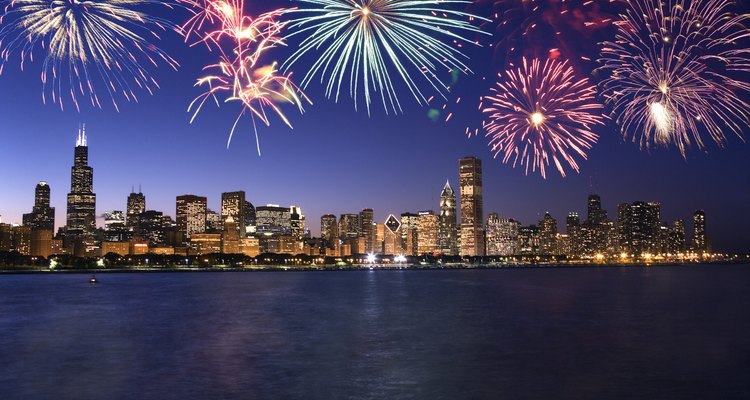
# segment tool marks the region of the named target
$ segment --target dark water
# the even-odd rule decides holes
[[[471,399],[750,398],[750,266],[706,266],[702,267],[421,271],[270,273],[100,274],[100,285],[88,285],[88,275],[0,275],[0,399]]]

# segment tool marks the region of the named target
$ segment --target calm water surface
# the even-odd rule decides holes
[[[0,399],[535,399],[686,398],[711,399],[750,398],[750,266],[695,266],[691,267],[490,270],[267,273],[165,273],[101,274],[99,285],[88,285],[88,275],[0,275]]]

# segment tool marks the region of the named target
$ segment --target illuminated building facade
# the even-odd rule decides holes
[[[290,208],[286,207],[281,207],[278,205],[271,204],[264,206],[260,206],[256,208],[256,231],[258,234],[271,235],[291,235],[291,215]]]
[[[368,208],[361,211],[359,215],[360,229],[359,228],[360,234],[365,240],[365,247],[363,253],[371,253],[375,252],[377,248],[376,243],[376,226],[374,220],[374,210]]]
[[[207,198],[193,195],[183,195],[176,198],[176,218],[177,230],[182,242],[186,242],[191,239],[194,234],[201,234],[206,232],[207,204]]]
[[[481,160],[474,157],[469,157],[459,160],[460,208],[460,256],[483,256],[485,252],[484,244],[483,213],[482,170]]]
[[[126,221],[127,227],[133,229],[138,226],[139,222],[139,216],[146,211],[146,199],[144,194],[140,192],[136,193],[133,190],[129,195],[127,199],[126,216]]]
[[[290,207],[290,225],[291,235],[295,240],[300,241],[305,236],[306,232],[305,221],[305,217],[300,207],[294,205]]]
[[[45,182],[39,182],[35,189],[35,202],[31,213],[23,215],[23,225],[30,226],[34,230],[45,230],[54,231],[55,208],[50,207],[50,186]]]
[[[693,215],[693,250],[701,254],[708,251],[709,249],[706,230],[706,216],[704,210],[697,210]]]
[[[559,254],[557,244],[557,239],[558,233],[557,226],[557,222],[549,213],[545,213],[544,217],[539,223],[539,250],[541,254],[550,255]]]
[[[246,226],[246,205],[248,204],[245,198],[245,191],[236,191],[234,192],[224,192],[221,196],[221,221],[224,222],[231,215],[237,226],[241,236],[244,237],[247,231]]]
[[[419,215],[412,213],[401,213],[401,225],[400,230],[402,247],[405,255],[413,256],[418,255],[418,225]]]
[[[92,236],[96,228],[96,196],[93,192],[93,168],[88,165],[88,152],[86,131],[84,126],[79,132],[74,153],[74,164],[71,170],[71,190],[67,197],[67,214],[66,233],[70,238],[74,238],[78,236]]]
[[[321,237],[324,242],[326,247],[333,248],[338,241],[338,230],[337,219],[335,215],[327,214],[322,216],[321,217],[320,227],[321,231]]]
[[[458,234],[456,208],[456,196],[450,184],[447,180],[440,196],[440,210],[438,232],[438,245],[441,253],[447,255],[458,255]]]
[[[418,253],[420,255],[426,254],[430,255],[439,253],[438,238],[438,233],[439,217],[431,210],[427,211],[422,211],[418,213],[417,227]]]
[[[235,221],[233,216],[230,212],[224,221],[224,229],[222,235],[222,247],[221,252],[225,254],[236,254],[240,253],[240,230]]]
[[[339,225],[338,230],[339,238],[343,240],[349,238],[357,238],[360,234],[360,223],[358,214],[341,214],[339,221]]]

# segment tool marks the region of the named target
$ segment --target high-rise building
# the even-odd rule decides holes
[[[113,210],[104,212],[104,241],[116,242],[125,240],[129,236],[126,224],[125,214],[121,211]]]
[[[35,202],[31,213],[23,215],[23,225],[30,226],[34,230],[45,230],[54,231],[55,208],[50,207],[50,186],[45,182],[40,182],[35,189]]]
[[[148,210],[140,214],[139,220],[139,224],[136,229],[138,237],[146,242],[147,240],[152,247],[157,247],[166,245],[171,241],[168,237],[173,228],[172,229],[173,222],[170,216],[164,216],[162,212],[152,210]]]
[[[535,255],[539,254],[539,228],[535,225],[531,225],[529,226],[519,227],[518,232],[518,253],[524,255]]]
[[[208,233],[221,233],[223,230],[223,221],[220,213],[207,208],[206,215],[206,228]]]
[[[301,210],[300,206],[294,206],[294,205],[290,207],[290,223],[291,235],[293,239],[298,241],[302,239],[305,235],[305,217]]]
[[[693,248],[695,252],[702,253],[707,252],[709,249],[706,230],[706,218],[704,210],[697,210],[693,216]]]
[[[438,231],[438,243],[439,251],[446,255],[458,255],[458,235],[456,209],[456,196],[450,184],[447,180],[440,196],[440,211]]]
[[[228,213],[226,218],[224,221],[224,227],[221,238],[222,242],[222,253],[227,254],[236,254],[240,253],[240,230],[236,223],[232,213]]]
[[[383,250],[384,254],[393,255],[403,254],[403,250],[400,231],[402,223],[392,214],[385,220],[384,224]]]
[[[400,229],[402,246],[405,255],[415,256],[418,252],[418,225],[419,215],[412,213],[401,213],[401,224]]]
[[[244,208],[245,217],[244,222],[244,230],[245,234],[250,234],[255,233],[256,229],[256,210],[252,203],[246,201]]]
[[[256,207],[256,232],[260,234],[269,235],[291,235],[291,210],[287,207],[280,207],[279,205],[269,204],[270,205]]]
[[[207,206],[207,198],[193,195],[183,195],[176,198],[176,219],[177,229],[182,242],[186,242],[191,238],[193,234],[200,234],[206,232]]]
[[[338,228],[336,216],[331,214],[328,214],[321,216],[321,239],[324,240],[326,247],[333,249],[338,241]]]
[[[96,196],[93,192],[93,168],[88,165],[88,154],[87,139],[84,125],[79,131],[74,154],[74,164],[71,170],[71,190],[67,197],[67,213],[66,234],[72,238],[85,235],[92,235],[96,228]]]
[[[439,217],[431,210],[427,211],[422,211],[418,213],[419,217],[417,223],[418,254],[422,255],[426,254],[431,255],[439,252],[438,239],[438,233]]]
[[[129,194],[127,199],[126,216],[126,221],[127,227],[133,229],[139,225],[139,216],[146,211],[146,199],[144,194],[139,191],[137,194],[134,190]]]
[[[230,214],[239,227],[241,225],[245,222],[245,205],[246,203],[244,191],[238,191],[234,192],[228,192],[222,193],[221,200],[221,222],[225,221]],[[244,232],[240,233],[244,236]]]
[[[484,243],[483,214],[482,169],[481,160],[474,157],[468,157],[460,160],[459,165],[460,191],[460,255],[465,256],[483,256],[485,253]]]
[[[499,244],[499,223],[500,219],[498,214],[494,212],[490,212],[488,216],[485,233],[486,243],[486,255],[493,256],[500,255]]]
[[[339,238],[344,239],[351,238],[355,238],[359,236],[360,225],[359,216],[358,214],[341,214],[339,221],[339,229],[338,227]]]
[[[365,238],[365,253],[372,253],[376,251],[376,226],[374,220],[374,211],[371,209],[364,209],[359,213],[360,231],[361,236]]]
[[[587,220],[590,225],[595,225],[599,224],[603,222],[607,219],[607,215],[606,210],[603,210],[600,196],[596,194],[591,194],[588,199],[588,207]]]
[[[663,243],[668,240],[662,232],[660,220],[660,204],[653,202],[636,202],[631,204],[619,204],[618,209],[616,234],[618,247],[621,253],[637,256],[641,256],[648,253],[657,254],[663,251]]]
[[[684,220],[679,219],[674,221],[672,229],[670,248],[670,252],[675,253],[673,254],[683,253],[687,250],[686,245],[686,233],[685,224]]]
[[[558,254],[557,241],[558,232],[557,227],[557,222],[549,213],[545,213],[544,217],[539,223],[539,236],[540,252],[547,255],[554,254]]]

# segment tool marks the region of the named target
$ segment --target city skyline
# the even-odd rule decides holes
[[[199,92],[193,85],[212,55],[199,46],[190,47],[177,35],[164,35],[161,47],[180,56],[180,70],[156,69],[161,88],[152,95],[140,95],[138,103],[122,103],[118,112],[107,106],[100,109],[83,105],[80,112],[41,102],[39,76],[7,64],[0,79],[0,92],[14,95],[0,97],[0,128],[4,165],[0,170],[0,213],[6,222],[22,223],[22,215],[30,211],[34,186],[40,181],[49,182],[58,227],[64,220],[63,206],[68,185],[69,150],[75,130],[85,121],[93,149],[89,162],[97,169],[95,188],[99,216],[106,210],[122,210],[131,187],[141,185],[149,200],[150,208],[172,214],[175,195],[189,193],[208,197],[208,208],[219,210],[221,192],[244,190],[253,204],[300,204],[308,215],[322,215],[334,210],[354,213],[366,207],[374,208],[379,219],[408,210],[417,211],[438,202],[446,177],[458,192],[453,162],[470,154],[482,159],[485,188],[485,210],[527,221],[538,221],[547,210],[560,221],[571,211],[585,211],[584,193],[600,193],[611,216],[620,202],[661,201],[667,220],[686,218],[695,210],[703,207],[710,216],[715,246],[725,251],[747,252],[750,245],[740,234],[750,223],[745,207],[750,201],[750,147],[737,137],[729,136],[723,148],[708,142],[706,152],[689,147],[685,160],[676,149],[653,148],[643,152],[636,143],[624,139],[613,121],[595,131],[601,137],[588,153],[588,160],[579,160],[581,171],[563,178],[550,172],[546,180],[495,160],[483,135],[466,138],[465,126],[475,124],[472,103],[465,100],[452,107],[453,118],[445,123],[445,111],[436,119],[430,119],[435,107],[421,107],[405,101],[403,113],[386,115],[381,112],[354,111],[350,101],[333,102],[316,90],[308,93],[313,103],[304,114],[288,113],[293,130],[276,121],[269,127],[258,128],[262,155],[258,157],[251,124],[241,124],[227,149],[227,141],[236,108],[224,104],[219,108],[208,105],[191,125],[187,106]],[[450,100],[485,93],[500,69],[495,63],[472,63],[475,74],[461,77]],[[252,13],[290,4],[284,0],[247,4]],[[468,49],[473,60],[491,59],[489,48]],[[282,61],[287,53],[280,48],[270,58]],[[315,228],[318,222],[314,217],[309,224]]]
[[[368,207],[357,214],[342,213],[338,222],[335,215],[327,214],[320,217],[320,246],[333,250],[334,254],[381,253],[388,247],[387,230],[399,236],[400,248],[406,255],[437,254],[469,256],[531,254],[573,254],[578,255],[621,254],[644,255],[654,253],[677,254],[692,249],[700,252],[711,251],[711,240],[706,228],[706,214],[701,208],[693,213],[692,237],[687,235],[685,218],[676,219],[670,224],[661,218],[661,203],[655,202],[618,203],[616,216],[610,219],[599,194],[588,195],[586,219],[582,221],[577,211],[568,212],[564,230],[558,230],[557,220],[546,211],[543,218],[528,225],[510,216],[500,217],[498,212],[483,212],[482,161],[475,157],[463,157],[458,164],[460,214],[456,212],[456,195],[448,179],[441,191],[438,212],[433,208],[422,208],[418,213],[402,212],[400,222],[391,214],[382,223],[377,221],[374,210]],[[146,195],[132,187],[125,210],[108,210],[104,212],[103,234],[96,235],[93,229],[96,196],[93,192],[93,168],[88,165],[88,149],[86,131],[84,126],[79,129],[74,150],[74,163],[70,173],[71,191],[68,195],[66,224],[57,228],[66,247],[82,241],[88,246],[96,246],[92,241],[98,235],[103,241],[126,242],[130,240],[148,240],[146,246],[198,246],[197,251],[213,248],[215,239],[222,241],[217,249],[225,250],[224,238],[228,224],[239,242],[229,245],[229,249],[240,249],[239,240],[247,237],[262,238],[250,240],[255,249],[268,249],[268,237],[286,237],[302,246],[302,242],[315,236],[307,227],[301,207],[293,205],[286,207],[271,204],[254,206],[247,200],[245,191],[222,192],[219,212],[209,209],[207,197],[189,194],[177,195],[174,218],[158,210],[149,210]],[[24,215],[24,225],[31,229],[31,249],[38,248],[37,236],[41,230],[51,233],[50,222],[54,215],[54,207],[50,207],[50,187],[45,181],[35,187],[35,199],[32,212]],[[219,236],[212,236],[217,232],[225,232]]]

